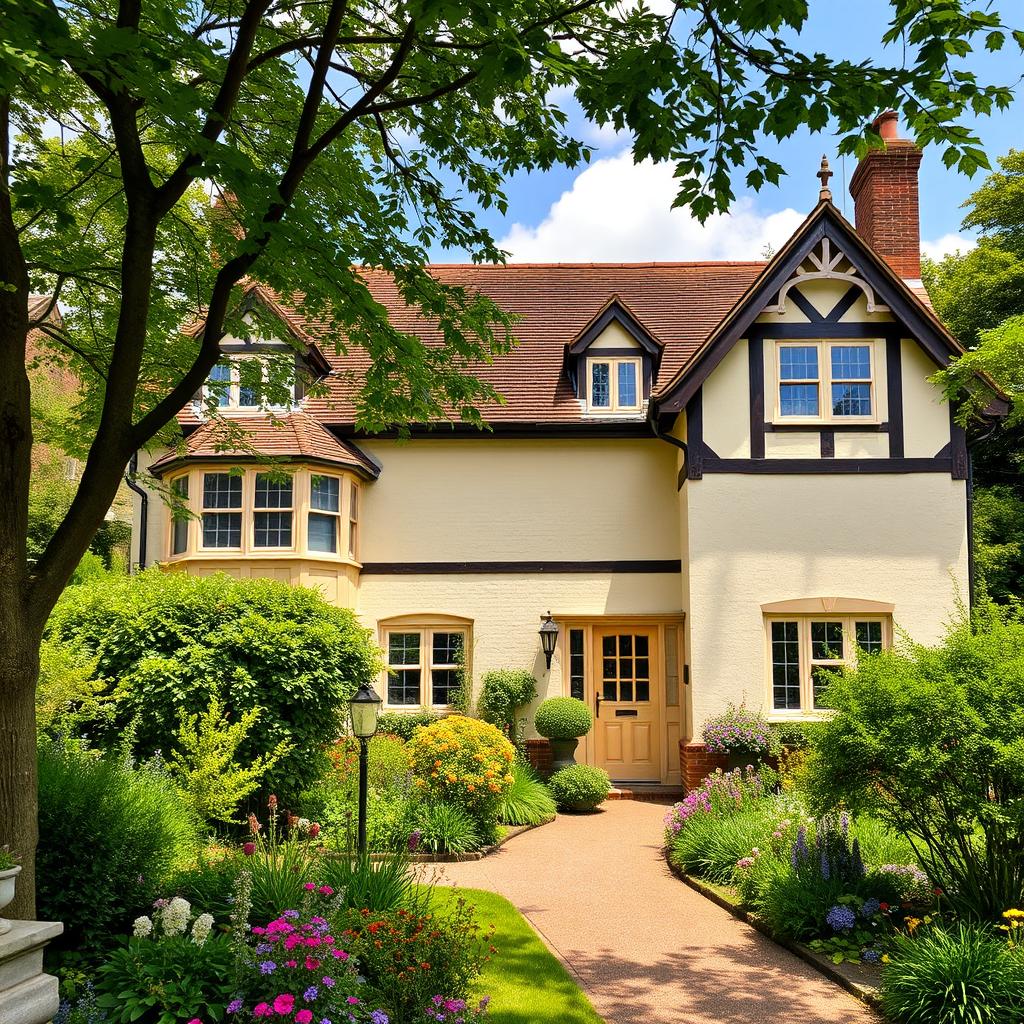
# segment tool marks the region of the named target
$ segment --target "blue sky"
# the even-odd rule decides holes
[[[767,149],[790,171],[780,185],[755,194],[742,187],[743,174],[736,175],[738,201],[731,215],[700,227],[683,212],[668,210],[673,193],[670,168],[635,167],[629,156],[629,140],[584,122],[571,98],[562,104],[580,135],[596,147],[589,167],[518,175],[508,184],[509,212],[505,218],[493,211],[481,212],[481,219],[516,260],[758,259],[766,245],[777,248],[817,200],[816,173],[822,153],[828,154],[836,175],[832,182],[836,204],[852,219],[852,203],[844,187],[856,165],[853,158],[837,158],[835,137],[827,132],[815,136],[805,131]],[[855,59],[878,58],[891,7],[883,0],[857,0],[853,4],[830,0],[812,0],[812,20],[798,42],[803,48]],[[943,167],[940,150],[928,148],[921,166],[921,230],[925,250],[935,254],[969,243],[970,233],[961,231],[962,203],[984,178],[981,172],[971,179]],[[991,160],[1021,142],[1024,98],[1021,94],[1010,109],[973,123]],[[1012,84],[1024,70],[1024,60],[1011,42],[1001,54],[973,54],[965,63],[984,80]],[[1004,0],[997,4],[1010,19],[1020,0]],[[434,260],[463,259],[463,253],[432,252]],[[882,50],[881,60],[898,61],[899,52]]]

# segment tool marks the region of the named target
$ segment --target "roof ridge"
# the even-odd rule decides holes
[[[618,262],[614,261],[520,262],[510,262],[502,264],[460,262],[427,264],[426,269],[449,269],[453,268],[489,270],[538,269],[565,268],[570,269],[595,268],[622,269],[699,267],[766,266],[768,261],[762,260],[708,260],[686,261],[661,261],[653,260]],[[382,268],[360,268],[373,269],[385,272]]]

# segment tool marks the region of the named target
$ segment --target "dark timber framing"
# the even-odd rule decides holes
[[[637,559],[632,560],[562,561],[488,561],[442,562],[364,562],[360,570],[363,575],[525,574],[607,574],[611,573],[668,574],[681,573],[681,559]]]
[[[889,454],[891,458],[903,458],[905,453],[904,440],[903,393],[902,382],[902,345],[900,337],[886,337],[887,393],[889,424]]]

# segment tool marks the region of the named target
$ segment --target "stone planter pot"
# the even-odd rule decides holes
[[[21,866],[17,865],[12,868],[0,871],[0,911],[11,903],[15,895],[17,877],[21,871]],[[11,921],[0,917],[0,935],[6,934],[11,928]]]
[[[756,769],[761,765],[764,759],[764,755],[757,753],[733,752],[726,755],[726,767],[729,772],[738,769],[744,769],[748,766],[752,766]]]
[[[562,769],[577,764],[574,754],[579,742],[578,738],[571,738],[567,739],[548,739],[552,754],[552,763],[551,768],[552,774]]]

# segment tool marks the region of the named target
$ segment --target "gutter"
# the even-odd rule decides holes
[[[648,412],[648,421],[655,437],[680,449],[683,453],[683,462],[677,478],[677,491],[681,489],[687,478],[689,459],[689,455],[687,443],[662,432],[658,425],[653,403],[649,403]]]
[[[136,483],[134,479],[138,469],[138,453],[134,452],[131,458],[124,479],[128,487],[140,497],[139,552],[138,569],[146,569],[147,551],[148,515],[149,493]]]

